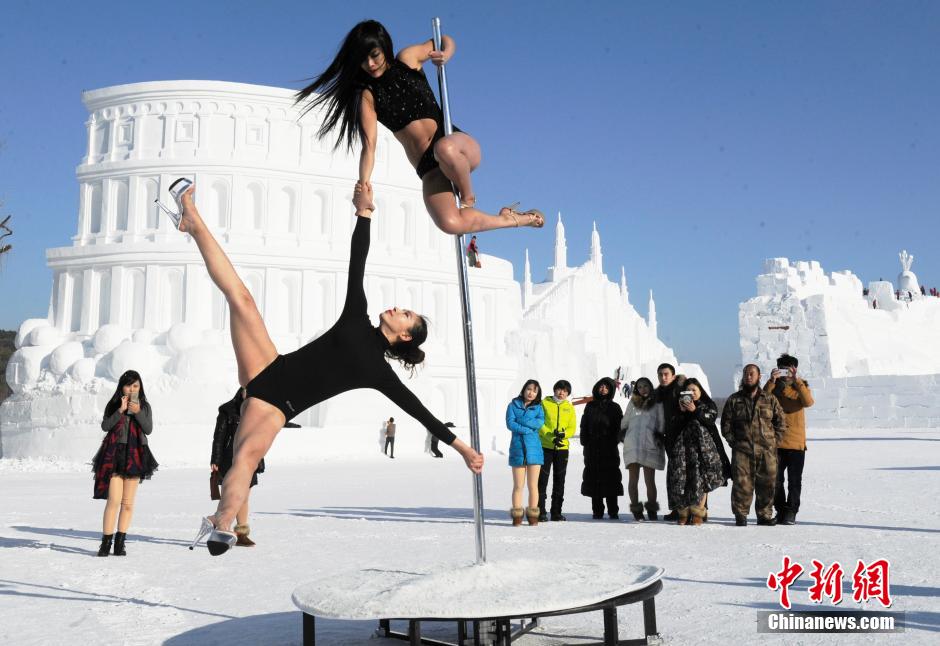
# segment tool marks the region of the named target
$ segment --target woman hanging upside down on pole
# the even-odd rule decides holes
[[[226,483],[216,514],[205,519],[193,546],[207,533],[209,550],[214,556],[226,552],[238,538],[230,531],[237,512],[247,498],[252,474],[287,421],[319,402],[355,388],[377,389],[461,455],[471,472],[481,472],[484,456],[460,440],[422,405],[418,398],[399,380],[386,359],[392,357],[411,370],[425,360],[420,346],[427,337],[427,322],[421,315],[406,309],[393,308],[381,313],[377,328],[369,321],[363,279],[370,238],[372,192],[366,186],[354,198],[357,220],[352,236],[346,301],[338,320],[326,333],[299,349],[286,355],[278,354],[251,295],[200,216],[194,204],[194,187],[189,180],[179,179],[170,188],[179,208],[179,215],[170,213],[179,230],[193,236],[213,282],[223,293],[230,309],[230,330],[236,358],[239,383],[247,391],[235,440],[233,464],[226,476]]]
[[[296,102],[307,100],[305,111],[324,106],[326,114],[318,134],[322,138],[338,127],[337,147],[344,141],[350,150],[357,141],[362,145],[357,188],[371,190],[370,180],[374,165],[378,122],[386,126],[403,146],[407,157],[422,180],[425,206],[438,228],[449,234],[472,233],[500,228],[524,226],[543,227],[544,215],[536,209],[518,213],[512,206],[504,207],[494,216],[477,209],[470,173],[481,163],[480,145],[471,137],[455,128],[453,134],[445,137],[442,111],[420,66],[429,60],[436,65],[444,65],[455,52],[455,42],[448,36],[442,36],[442,51],[435,50],[431,40],[404,48],[395,58],[390,35],[379,22],[368,20],[358,24],[350,31],[329,67],[296,95]],[[461,201],[458,209],[452,187],[456,190]]]

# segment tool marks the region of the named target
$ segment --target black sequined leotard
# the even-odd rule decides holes
[[[352,237],[346,301],[339,319],[327,332],[296,351],[279,356],[246,386],[247,396],[258,398],[279,408],[288,420],[310,407],[340,393],[359,388],[371,388],[381,392],[438,438],[449,445],[457,437],[427,410],[416,396],[403,384],[384,357],[390,343],[379,329],[372,326],[367,314],[367,302],[363,286],[364,270],[370,242],[370,218],[358,217]]]
[[[399,131],[415,120],[422,119],[433,119],[437,125],[437,129],[430,144],[420,159],[416,168],[417,173],[421,178],[438,165],[433,153],[434,144],[444,136],[443,114],[425,74],[422,70],[414,70],[396,58],[379,78],[369,78],[366,87],[372,92],[378,121],[393,132]],[[453,127],[454,132],[460,132],[459,128]]]

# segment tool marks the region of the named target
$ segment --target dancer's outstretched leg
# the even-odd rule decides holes
[[[230,261],[200,216],[194,202],[194,185],[182,197],[182,220],[179,228],[194,238],[202,256],[211,279],[222,292],[229,306],[230,318],[230,331],[238,368],[239,382],[243,387],[277,357],[277,351],[268,333],[252,296],[236,272]]]
[[[440,168],[434,168],[423,177],[423,193],[426,208],[439,229],[448,234],[474,233],[488,230],[526,226],[540,227],[544,225],[544,217],[537,211],[519,213],[506,206],[496,215],[489,214],[474,208],[457,208],[451,183]]]
[[[182,217],[179,229],[190,234],[195,241],[204,260],[210,277],[226,298],[230,313],[230,330],[238,368],[239,383],[244,387],[277,357],[277,352],[251,295],[222,249],[200,216],[194,204],[194,186],[181,197]],[[226,484],[215,516],[209,519],[216,529],[228,532],[234,522],[236,513],[247,500],[251,478],[260,460],[270,447],[277,433],[286,421],[282,412],[271,404],[249,397],[243,405],[242,415],[235,440],[233,464],[226,476]]]

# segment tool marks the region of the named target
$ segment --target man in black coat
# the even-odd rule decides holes
[[[678,404],[679,394],[686,380],[684,375],[676,375],[675,367],[668,363],[661,363],[657,369],[657,375],[659,386],[655,389],[654,394],[656,401],[662,404],[664,416],[664,428],[667,459],[669,451],[674,444],[677,436],[681,429],[681,412]],[[677,511],[671,511],[664,517],[664,521],[675,521],[678,517]]]

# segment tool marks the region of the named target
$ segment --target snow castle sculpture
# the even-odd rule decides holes
[[[807,410],[808,423],[817,426],[852,427],[940,427],[940,346],[935,339],[940,323],[940,298],[922,298],[917,280],[909,268],[913,257],[901,251],[902,271],[897,288],[888,281],[872,281],[865,290],[860,280],[848,270],[826,274],[817,261],[790,262],[785,257],[766,260],[763,273],[757,276],[757,296],[740,304],[739,323],[742,364],[757,363],[766,374],[782,352],[799,358],[799,369],[814,389],[816,405]]]
[[[100,440],[99,417],[120,373],[132,367],[142,373],[161,436],[159,457],[163,463],[204,462],[218,405],[232,396],[237,385],[225,301],[210,281],[193,242],[156,211],[155,198],[170,202],[165,189],[180,175],[196,180],[198,206],[252,293],[280,352],[293,350],[330,327],[343,301],[352,217],[351,188],[357,175],[357,155],[337,152],[316,137],[319,114],[297,115],[290,90],[215,81],[171,81],[130,84],[86,92],[88,149],[77,170],[80,198],[77,232],[70,245],[46,251],[53,282],[49,316],[22,323],[6,373],[14,395],[0,406],[0,450],[4,457],[58,457],[87,460]],[[502,439],[504,407],[525,376],[535,374],[544,381],[565,376],[586,389],[615,365],[627,365],[639,374],[655,361],[676,359],[628,304],[624,278],[620,291],[602,275],[599,233],[592,233],[591,260],[581,268],[567,269],[563,227],[549,282],[533,286],[526,258],[526,281],[521,291],[508,261],[490,256],[471,275],[480,414],[484,431]],[[438,417],[459,423],[467,417],[459,302],[452,237],[440,233],[424,210],[419,181],[390,132],[380,129],[373,180],[378,198],[366,287],[373,318],[392,304],[427,313],[431,321],[427,366],[408,383]],[[360,390],[320,404],[294,420],[308,427],[372,426],[398,411],[379,394]],[[295,457],[315,450],[315,442],[296,443]],[[568,365],[558,365],[561,354],[569,356]]]

